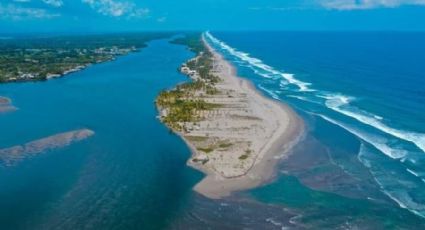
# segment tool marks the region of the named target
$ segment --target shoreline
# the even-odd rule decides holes
[[[189,76],[193,81],[177,86],[172,90],[162,92],[156,101],[161,121],[182,138],[191,151],[192,157],[187,161],[187,165],[204,173],[205,177],[192,189],[208,198],[217,199],[230,195],[234,192],[250,189],[258,186],[271,180],[275,174],[275,166],[281,160],[287,157],[291,148],[297,143],[303,134],[304,124],[298,116],[289,106],[267,97],[257,90],[251,82],[237,76],[236,68],[220,54],[212,48],[203,37],[198,41],[205,49],[194,58],[182,65],[181,72]]]
[[[265,103],[276,107],[284,111],[289,119],[287,126],[277,128],[272,137],[264,147],[261,153],[257,155],[254,163],[247,172],[243,175],[231,178],[222,178],[218,177],[216,172],[200,167],[189,160],[188,165],[205,173],[205,177],[197,184],[195,185],[194,190],[210,198],[217,199],[228,196],[235,192],[254,188],[272,180],[276,173],[275,168],[278,163],[289,156],[289,152],[292,148],[303,137],[304,124],[300,117],[287,105],[267,97],[257,90],[253,84],[249,80],[239,77],[235,67],[213,48],[209,44],[203,37],[203,42],[214,56],[216,60],[223,65],[228,65],[231,71],[228,76],[233,81],[238,81],[240,85],[244,86],[247,92],[252,94],[262,99]],[[191,146],[193,156],[200,154]],[[185,140],[186,143],[190,145],[189,141]]]
[[[109,59],[101,60],[97,60],[94,62],[90,62],[86,63],[66,69],[59,73],[47,73],[46,76],[42,77],[35,76],[34,73],[27,73],[23,75],[27,75],[30,77],[21,78],[23,77],[17,78],[15,77],[7,79],[3,81],[0,81],[0,84],[16,83],[39,82],[47,81],[60,78],[67,77],[67,76],[84,70],[92,66],[105,63],[114,61],[121,57],[126,56],[132,53],[139,52],[142,48],[138,49],[132,49],[126,53],[116,54],[110,58]]]

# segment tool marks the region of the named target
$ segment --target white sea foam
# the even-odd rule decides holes
[[[325,105],[333,107],[338,107],[349,104],[352,101],[356,98],[345,95],[337,93],[333,94],[329,93],[320,93],[322,94],[318,94],[317,97],[326,99]]]
[[[372,167],[371,163],[367,158],[365,155],[366,155],[366,146],[362,143],[361,143],[358,155],[358,157],[357,157],[359,161],[363,163],[363,165],[367,167],[368,168]]]
[[[344,95],[338,94],[330,95],[321,96],[327,99],[325,105],[329,108],[335,111],[355,119],[360,122],[367,125],[371,126],[383,132],[403,140],[411,142],[414,144],[425,153],[425,134],[412,132],[401,130],[396,129],[388,126],[382,122],[383,118],[379,116],[372,114],[349,105],[353,98]]]
[[[368,168],[377,184],[380,186],[382,192],[395,202],[402,208],[408,210],[418,216],[425,218],[425,205],[415,202],[409,194],[405,189],[405,182],[398,178],[394,178],[393,175],[388,175],[388,172],[384,171],[379,171],[380,167],[376,168],[371,164],[376,162],[368,159],[370,153],[365,145],[361,144],[358,159]],[[412,171],[407,168],[408,173],[412,173]]]
[[[375,118],[379,120],[383,120],[383,117],[376,115],[374,115],[374,119]]]
[[[289,224],[290,223],[294,225],[297,225],[299,220],[303,218],[303,215],[299,214],[301,215],[297,215],[293,217],[292,216],[289,220]]]
[[[210,32],[205,32],[205,36],[222,49],[226,51],[230,54],[250,64],[252,68],[257,68],[263,70],[267,72],[267,74],[260,74],[261,76],[269,78],[273,78],[277,79],[278,76],[282,77],[292,84],[297,86],[300,91],[314,91],[308,87],[312,84],[305,82],[299,80],[295,78],[293,74],[284,73],[275,69],[272,67],[262,62],[262,60],[252,57],[247,53],[242,52],[235,49],[223,42],[214,37]]]
[[[407,167],[406,171],[413,175],[417,177],[420,177],[420,175],[414,171],[408,168]]]
[[[288,97],[295,98],[299,100],[308,102],[316,104],[320,104],[319,102],[312,100],[306,97],[294,95],[286,95],[286,97]]]
[[[261,85],[258,85],[258,89],[259,88],[264,91],[268,94],[273,98],[277,100],[280,100],[279,96],[274,92],[270,90],[269,90]]]
[[[289,82],[283,79],[282,79],[279,84],[280,87],[282,88],[286,88],[286,87],[289,83]]]
[[[280,222],[275,220],[272,218],[268,218],[267,217],[266,222],[268,222],[276,226],[283,226],[283,223]]]
[[[360,131],[358,129],[354,128],[323,115],[317,114],[317,115],[321,117],[327,121],[332,123],[342,128],[356,136],[362,140],[370,144],[380,151],[381,152],[393,159],[399,159],[404,157],[407,155],[407,151],[403,149],[395,148],[388,145],[388,140],[384,138]]]
[[[407,168],[406,171],[418,178],[423,182],[425,183],[425,180],[422,178],[423,174],[424,173],[417,172],[411,169]]]
[[[266,73],[262,73],[257,70],[254,70],[255,73],[265,78],[272,79],[273,79],[275,78],[271,75]]]
[[[399,205],[401,208],[406,209],[415,214],[423,218],[425,218],[425,213],[424,215],[425,210],[425,206],[421,204],[419,204],[413,201],[413,200],[406,191],[402,191],[392,192],[387,191],[383,188],[384,193]]]
[[[301,96],[293,95],[287,95],[287,97],[295,98],[301,100],[306,101],[310,101],[306,98]]]
[[[370,113],[350,105],[350,102],[356,98],[337,93],[326,93],[310,88],[311,83],[301,81],[295,78],[293,74],[283,73],[264,63],[259,59],[251,57],[248,53],[241,52],[233,48],[216,38],[208,32],[204,33],[208,39],[233,56],[247,63],[250,68],[254,70],[254,72],[266,78],[273,79],[283,78],[279,85],[283,88],[288,84],[296,85],[301,93],[316,91],[314,96],[326,99],[325,106],[330,109],[344,115],[352,118],[364,124],[372,127],[380,131],[392,136],[412,143],[425,153],[425,134],[393,128],[384,123],[384,118],[380,116]]]
[[[316,90],[314,90],[307,87],[311,85],[311,83],[302,82],[302,81],[296,79],[293,74],[283,73],[280,75],[290,83],[298,86],[300,91],[305,92],[311,92]]]

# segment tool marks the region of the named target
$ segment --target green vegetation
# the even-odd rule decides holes
[[[209,153],[215,150],[216,149],[223,149],[228,148],[234,145],[231,143],[227,141],[220,141],[216,143],[214,143],[206,147],[198,147],[197,150],[207,153]]]
[[[208,138],[209,137],[201,136],[185,136],[186,139],[190,141],[197,142],[202,142],[207,140]]]
[[[190,50],[194,52],[198,55],[202,52],[206,52],[206,48],[203,44],[201,38],[202,34],[199,32],[194,32],[192,33],[188,33],[184,35],[186,36],[179,37],[170,42],[176,44],[184,45],[188,47]]]
[[[239,160],[246,160],[250,155],[252,151],[248,149],[249,150],[246,150],[244,154],[239,157]]]
[[[173,128],[177,128],[180,132],[182,127],[180,127],[176,124],[179,122],[194,122],[199,120],[201,118],[197,115],[197,111],[208,110],[219,107],[219,105],[211,103],[208,103],[203,100],[197,99],[191,99],[189,94],[187,96],[187,90],[183,92],[179,90],[175,90],[171,91],[161,92],[157,100],[157,105],[164,108],[167,108],[168,113],[163,119],[164,122],[169,125]]]
[[[99,35],[77,36],[45,37],[19,37],[8,39],[0,39],[0,82],[44,80],[50,76],[58,76],[82,69],[91,64],[112,60],[117,56],[127,54],[143,47],[147,41],[158,38],[162,38],[171,35],[168,33],[145,33],[135,34],[121,34]]]
[[[158,107],[167,109],[167,113],[162,120],[173,129],[177,129],[179,131],[186,131],[184,126],[181,126],[180,122],[195,122],[201,119],[197,114],[198,111],[210,110],[219,107],[220,105],[212,103],[209,103],[204,100],[200,99],[195,99],[194,94],[197,91],[206,89],[205,81],[197,80],[198,81],[183,84],[176,87],[176,89],[168,91],[162,91],[157,98],[156,103]]]
[[[198,147],[197,150],[202,151],[206,153],[209,153],[213,151],[215,149],[213,147],[209,147],[205,148]]]
[[[253,116],[239,115],[232,115],[230,116],[236,119],[240,119],[251,120],[262,120],[258,117]]]
[[[198,159],[196,158],[191,160],[195,163],[201,162],[203,165],[205,164],[210,160],[208,159]]]
[[[220,107],[220,104],[209,103],[203,99],[203,95],[211,95],[219,93],[219,92],[215,86],[220,80],[220,78],[211,74],[212,66],[213,64],[212,55],[206,48],[201,39],[200,34],[189,34],[188,36],[174,40],[173,43],[182,44],[187,45],[192,50],[198,54],[198,56],[184,64],[182,70],[185,69],[185,73],[193,77],[193,81],[179,85],[175,89],[167,91],[162,91],[156,99],[156,105],[164,111],[161,118],[163,122],[167,124],[170,128],[174,130],[187,132],[188,131],[185,125],[188,122],[196,122],[202,119],[199,115],[201,111],[211,110]]]
[[[249,156],[250,155],[244,154],[240,156],[239,159],[242,160],[246,160]]]
[[[224,142],[219,144],[219,148],[228,148],[232,146],[233,144],[232,143]]]
[[[203,42],[201,37],[202,35],[201,33],[197,33],[189,33],[182,37],[174,39],[171,43],[184,45],[188,47],[191,51],[197,53],[197,59],[194,59],[187,62],[186,65],[189,69],[196,70],[202,79],[211,82],[209,83],[215,84],[219,82],[220,78],[212,74],[211,75],[212,59],[212,55]]]

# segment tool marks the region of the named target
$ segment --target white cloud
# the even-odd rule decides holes
[[[10,19],[14,20],[33,19],[48,19],[60,16],[59,14],[55,14],[51,13],[44,9],[36,8],[28,8],[17,6],[13,4],[4,5],[0,3],[0,19]]]
[[[139,18],[144,17],[148,15],[149,15],[150,11],[148,8],[139,8],[132,10],[131,13],[127,14],[129,15],[129,17]]]
[[[132,18],[138,18],[146,16],[149,14],[149,9],[145,8],[137,8],[135,4],[131,2],[126,1],[104,0],[82,0],[82,2],[88,4],[91,8],[95,10],[99,13],[106,16],[119,17],[126,16]]]
[[[248,8],[249,10],[256,11],[284,11],[305,10],[322,9],[324,8],[330,10],[364,10],[380,8],[395,8],[403,6],[420,6],[425,7],[425,0],[301,0],[297,2],[292,1],[291,3],[281,4],[277,6],[253,6]]]
[[[63,1],[61,0],[42,0],[43,2],[54,7],[59,7],[63,6]]]
[[[425,6],[425,0],[326,0],[318,2],[320,5],[328,9],[345,10],[360,10],[364,9],[385,8],[395,8],[404,5],[421,5]]]
[[[62,0],[40,0],[44,3],[51,6],[56,7],[60,7],[64,5],[62,4],[64,4]],[[28,3],[32,1],[30,0],[13,0],[13,2],[20,3]]]

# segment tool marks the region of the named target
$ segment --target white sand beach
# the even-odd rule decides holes
[[[194,187],[196,191],[210,198],[219,198],[229,195],[233,192],[253,188],[270,180],[274,174],[276,164],[285,157],[290,149],[302,135],[303,123],[293,110],[287,106],[277,101],[265,97],[253,87],[251,83],[244,79],[237,77],[234,67],[210,46],[205,42],[209,50],[214,54],[214,67],[213,72],[223,80],[216,87],[222,92],[226,92],[229,97],[213,96],[207,100],[212,102],[226,105],[200,124],[198,129],[185,136],[187,142],[192,145],[193,157],[189,162],[190,165],[206,173],[206,177]],[[222,151],[217,150],[207,154],[197,149],[194,143],[187,139],[187,136],[205,136],[219,140],[230,140],[232,146]],[[209,161],[205,164],[194,163],[193,159],[208,157]]]
[[[180,134],[193,151],[193,157],[188,161],[189,165],[205,173],[206,177],[195,186],[194,190],[210,198],[219,198],[230,195],[232,192],[254,188],[272,179],[276,164],[282,159],[286,157],[290,149],[302,135],[303,127],[303,122],[291,108],[277,101],[265,97],[252,86],[250,82],[236,76],[236,72],[233,66],[204,41],[206,45],[213,55],[213,68],[211,72],[222,80],[215,85],[220,93],[206,96],[200,93],[202,99],[207,102],[223,105],[211,111],[202,111],[200,115],[203,119],[195,124],[187,123],[190,131]],[[196,75],[191,77],[195,80]]]

